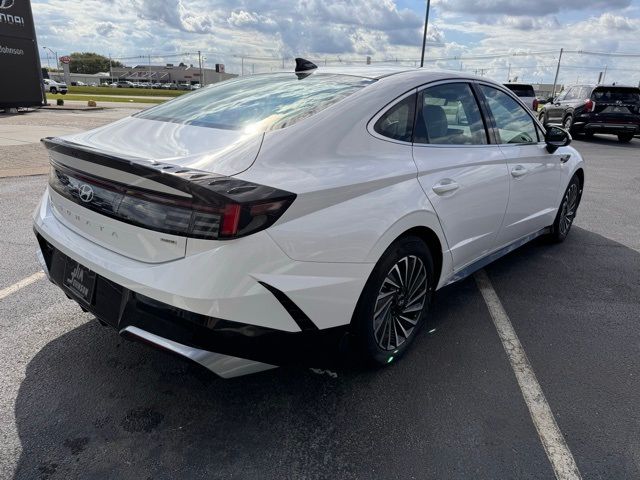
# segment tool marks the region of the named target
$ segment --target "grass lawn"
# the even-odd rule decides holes
[[[90,94],[97,95],[120,96],[153,96],[176,97],[190,92],[186,91],[169,90],[161,89],[125,88],[100,87],[80,86],[76,87],[72,86],[68,88],[70,94]]]
[[[68,94],[64,95],[60,94],[54,94],[47,93],[47,100],[51,103],[55,103],[57,99],[70,100],[76,100],[86,102],[90,100],[96,101],[99,107],[101,102],[137,103],[142,103],[157,104],[162,103],[167,100],[151,98],[131,98],[124,96],[99,96],[93,97],[85,95],[78,95]],[[171,98],[167,98],[168,101]]]

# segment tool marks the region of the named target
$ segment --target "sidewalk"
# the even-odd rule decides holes
[[[20,114],[0,114],[0,178],[48,174],[49,168],[49,161],[48,156],[40,141],[43,137],[62,136],[77,133],[98,127],[130,115],[143,108],[148,108],[149,104],[119,104],[112,108],[71,111],[67,110],[42,109]],[[67,102],[82,105],[86,102]]]

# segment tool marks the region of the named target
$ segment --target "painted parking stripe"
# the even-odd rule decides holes
[[[559,428],[530,363],[507,314],[485,271],[480,269],[474,276],[477,285],[483,297],[489,311],[513,370],[534,424],[552,467],[558,480],[581,480],[581,475],[562,433]]]
[[[25,278],[14,284],[4,289],[0,290],[0,300],[1,300],[29,285],[45,277],[44,272],[40,271],[30,276]]]

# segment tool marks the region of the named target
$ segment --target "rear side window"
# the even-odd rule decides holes
[[[640,89],[636,88],[622,87],[617,87],[599,87],[595,88],[590,98],[596,102],[611,102],[615,103],[619,101],[623,103],[640,103]]]
[[[483,145],[488,143],[487,134],[477,102],[469,84],[465,83],[450,83],[427,88],[421,92],[416,122],[415,143],[454,145]]]
[[[407,142],[412,142],[415,111],[416,95],[413,94],[397,103],[381,116],[374,126],[374,130],[381,135],[396,140]]]
[[[510,90],[517,96],[527,98],[535,97],[535,91],[531,85],[522,85],[506,84],[505,86]]]
[[[145,111],[136,116],[140,118],[215,128],[260,132],[272,129],[283,128],[318,112],[356,92],[375,81],[371,79],[356,76],[315,73],[299,79],[294,73],[259,75],[221,82]]]
[[[538,131],[533,120],[524,107],[523,107],[511,97],[505,93],[495,88],[484,85],[479,86],[485,96],[488,105],[494,118],[498,132],[500,144],[517,144],[538,143]]]

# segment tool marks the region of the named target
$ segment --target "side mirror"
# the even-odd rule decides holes
[[[554,126],[550,126],[546,132],[545,139],[547,151],[550,153],[554,153],[558,148],[563,147],[570,145],[572,138],[569,132],[562,128]]]

